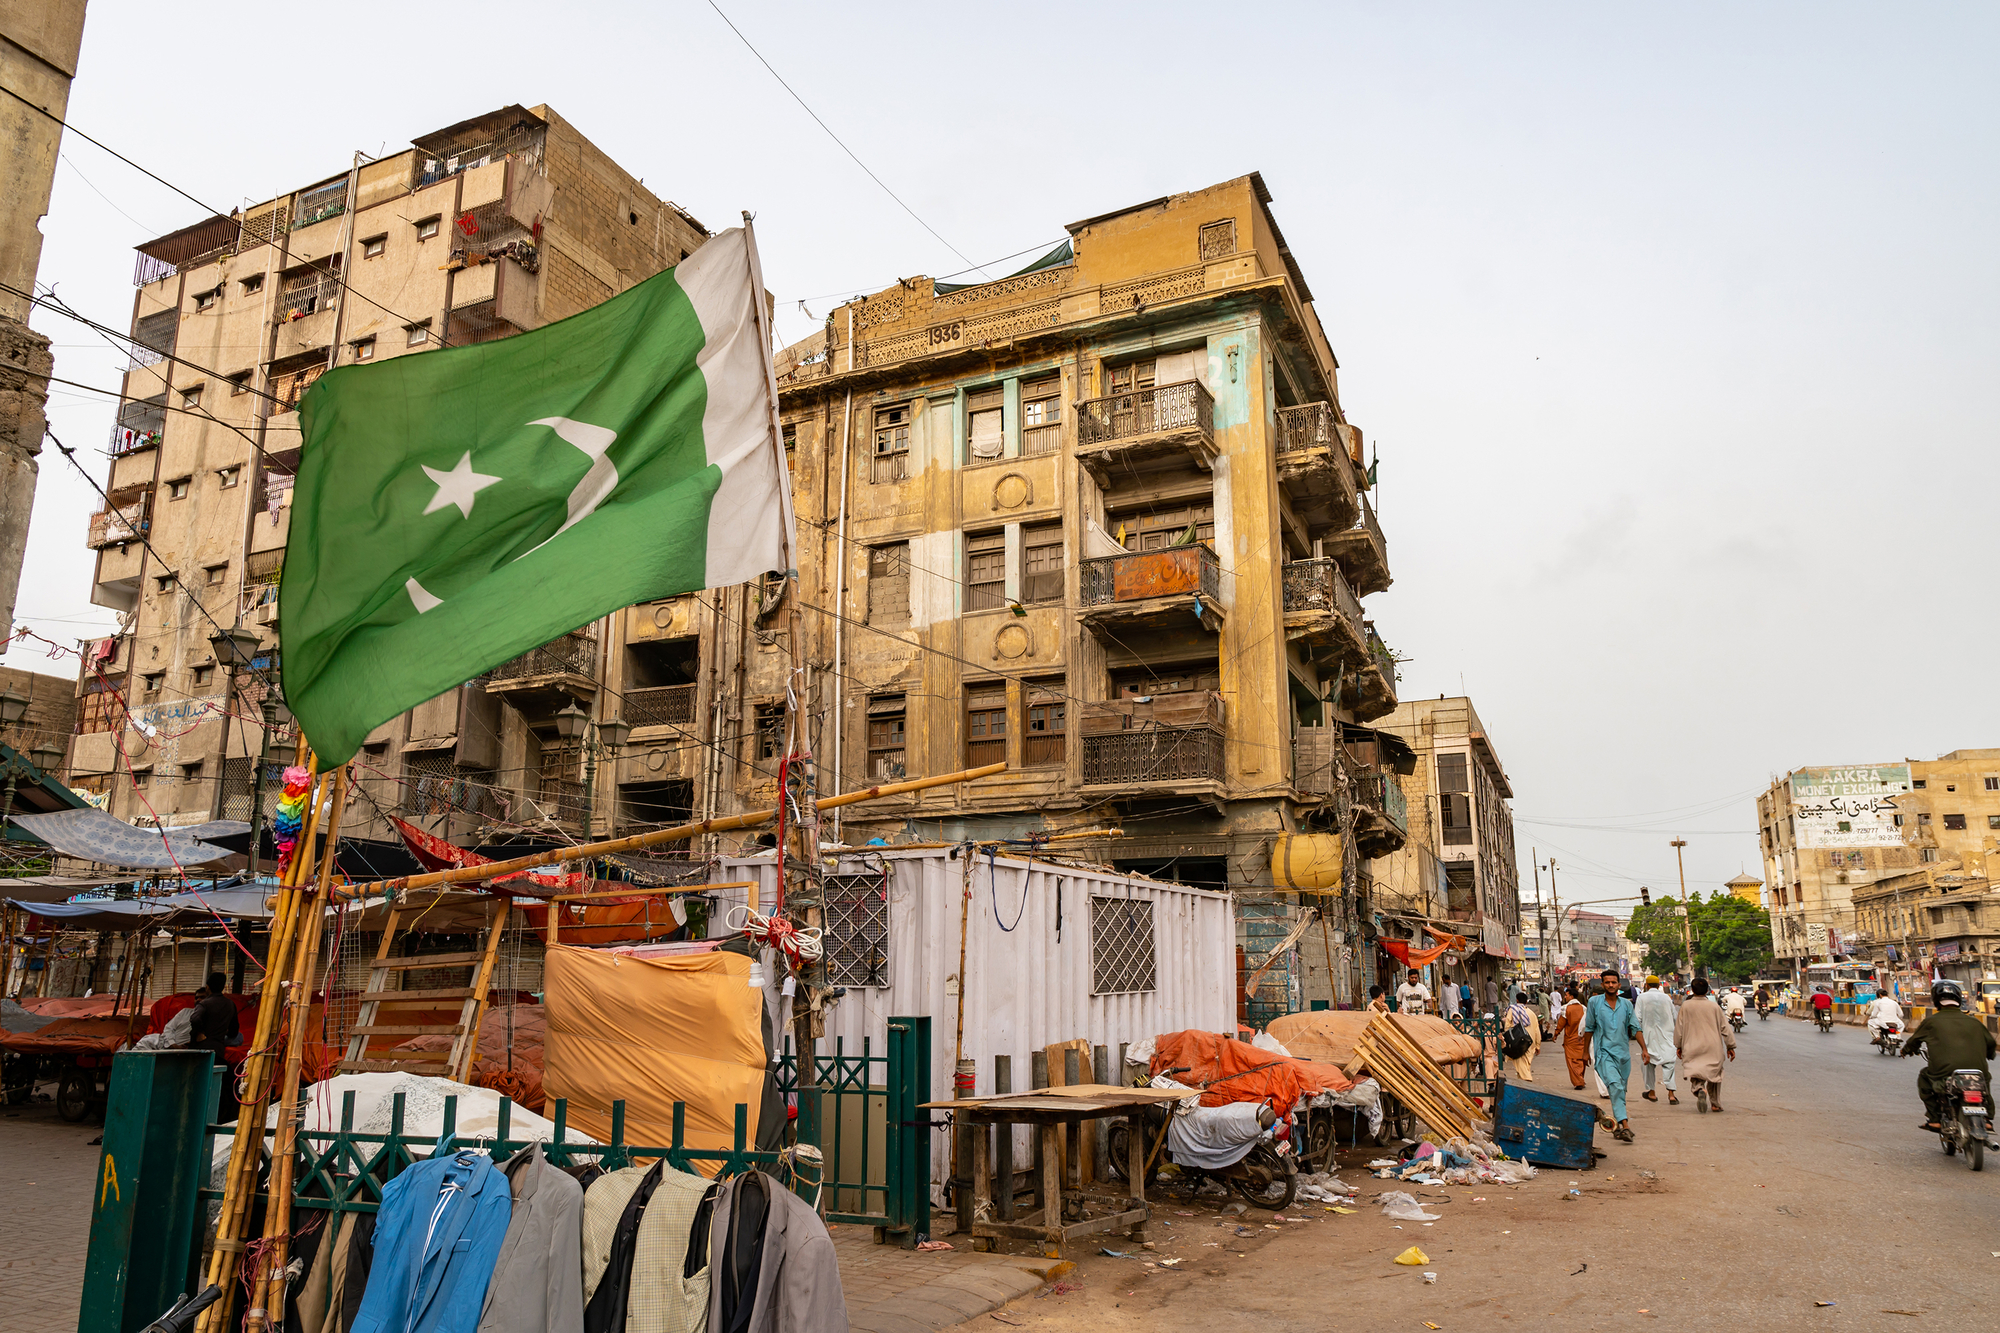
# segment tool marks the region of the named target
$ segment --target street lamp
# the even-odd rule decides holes
[[[11,728],[22,721],[31,702],[29,698],[16,692],[10,685],[0,696],[0,722]]]
[[[558,737],[563,741],[580,743],[585,762],[584,785],[585,835],[595,835],[594,780],[596,766],[600,755],[609,762],[628,739],[633,727],[617,716],[595,724],[587,712],[573,701],[555,714],[553,721]]]
[[[277,725],[275,689],[267,684],[260,701],[262,728],[260,750],[253,775],[248,852],[248,873],[253,883],[259,873],[263,788],[269,757],[270,738]],[[209,640],[217,662],[224,664],[229,671],[232,693],[237,693],[239,671],[253,666],[255,657],[261,648],[261,639],[256,633],[239,625],[226,630],[218,630]]]

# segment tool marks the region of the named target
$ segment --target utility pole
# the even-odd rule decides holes
[[[1696,968],[1692,937],[1691,922],[1688,905],[1682,849],[1687,845],[1686,840],[1676,838],[1669,844],[1675,848],[1679,874],[1681,903],[1680,914],[1682,918],[1684,941],[1690,975],[1701,975],[1700,970]]]
[[[1547,936],[1541,912],[1541,904],[1539,886],[1539,876],[1540,866],[1538,856],[1538,848],[1531,846],[1531,867],[1534,877],[1534,891],[1538,952],[1542,965],[1541,969],[1543,989],[1547,990],[1549,969],[1549,950]]]
[[[1556,953],[1562,952],[1562,922],[1558,891],[1556,885],[1556,873],[1558,865],[1552,857],[1548,865],[1551,876],[1551,910],[1555,921]]]

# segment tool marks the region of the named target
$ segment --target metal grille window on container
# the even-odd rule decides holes
[[[1151,901],[1091,896],[1093,995],[1149,992],[1155,990],[1157,973],[1153,905]]]
[[[831,985],[881,988],[889,985],[888,970],[889,914],[884,875],[877,873],[825,877],[823,884],[823,950]]]

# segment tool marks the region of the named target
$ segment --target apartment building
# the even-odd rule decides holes
[[[301,448],[297,403],[326,369],[503,337],[574,314],[679,262],[708,235],[698,221],[646,189],[551,108],[511,105],[417,138],[401,153],[356,163],[230,216],[213,216],[138,247],[132,327],[136,348],[109,448],[108,507],[91,517],[88,543],[98,553],[93,601],[121,613],[121,632],[91,647],[80,681],[69,774],[76,786],[103,793],[119,817],[174,825],[249,816],[254,761],[264,744],[260,707],[282,664],[277,593]],[[612,617],[384,724],[364,746],[345,827],[360,838],[396,839],[384,816],[397,812],[451,838],[526,836],[581,828],[583,788],[597,754],[594,735],[567,739],[555,716],[573,702],[615,717],[603,694],[606,661],[621,652],[627,618]],[[210,640],[231,628],[254,633],[259,645],[249,668],[233,674]],[[292,756],[293,723],[280,707],[264,796],[275,802],[277,769]]]
[[[1775,954],[1795,971],[1807,963],[1855,954],[1887,959],[1886,946],[1900,943],[1901,919],[1889,935],[1883,908],[1867,890],[1924,868],[1953,863],[1956,874],[1984,881],[1988,857],[2000,844],[2000,749],[1961,749],[1927,761],[1798,769],[1775,780],[1756,802]],[[1857,902],[1865,896],[1870,904],[1866,924],[1857,915]]]
[[[1413,936],[1430,927],[1467,935],[1474,943],[1461,965],[1476,980],[1496,975],[1504,963],[1524,959],[1510,784],[1487,730],[1467,697],[1401,701],[1377,728],[1410,751],[1414,761],[1401,782],[1408,836],[1405,846],[1367,864],[1373,901],[1388,923]],[[1412,891],[1426,890],[1421,900]]]
[[[1615,917],[1578,908],[1569,908],[1563,914],[1563,946],[1569,957],[1569,970],[1595,975],[1606,969],[1619,970],[1627,957],[1623,933],[1627,923]]]
[[[1281,1010],[1317,998],[1352,1002],[1373,967],[1361,940],[1360,865],[1405,841],[1398,775],[1375,754],[1371,722],[1395,707],[1396,663],[1361,606],[1391,582],[1385,540],[1369,504],[1362,435],[1341,410],[1336,361],[1261,177],[1255,174],[1072,222],[1062,245],[1019,273],[966,285],[914,278],[834,309],[823,332],[783,355],[778,384],[800,518],[803,617],[824,726],[813,743],[825,787],[1008,761],[1004,777],[848,810],[844,839],[991,836],[1118,826],[1124,835],[1078,848],[1121,867],[1237,892],[1245,967],[1260,964],[1296,918],[1299,897],[1274,887],[1271,841],[1286,831],[1339,834],[1345,870],[1327,898],[1328,938],[1292,950],[1265,974],[1256,1003]],[[744,658],[743,700],[758,730],[782,708],[783,653]],[[731,763],[738,800],[762,801],[770,770]],[[759,640],[784,634],[776,614],[749,628]]]

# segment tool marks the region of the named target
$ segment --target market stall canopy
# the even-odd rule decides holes
[[[209,864],[230,855],[227,849],[204,841],[209,837],[248,832],[249,825],[242,821],[216,821],[179,829],[140,829],[102,810],[87,807],[36,814],[14,814],[14,823],[59,853],[105,865],[152,870],[169,870],[187,866]]]
[[[133,876],[67,876],[48,875],[0,879],[0,897],[18,904],[61,902],[79,893],[108,886],[131,884]]]
[[[266,885],[246,885],[194,891],[156,897],[119,900],[107,899],[79,902],[39,903],[10,902],[62,930],[129,931],[146,927],[168,929],[212,920],[214,915],[254,921],[268,920],[272,912],[264,905],[273,891]]]

